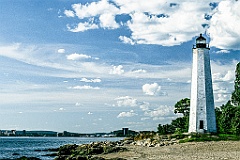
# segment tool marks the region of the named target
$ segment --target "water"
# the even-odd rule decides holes
[[[121,139],[119,138],[90,138],[60,137],[0,137],[0,158],[1,160],[6,159],[15,159],[23,156],[30,157],[36,157],[45,160],[49,160],[54,159],[54,157],[46,156],[43,155],[49,154],[52,152],[42,151],[38,151],[41,150],[45,150],[51,148],[57,148],[63,145],[68,144],[84,144],[99,141],[116,141]]]

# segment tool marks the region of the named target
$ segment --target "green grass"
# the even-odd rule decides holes
[[[191,133],[190,138],[186,138],[179,140],[179,143],[192,142],[198,142],[213,141],[236,141],[240,140],[240,136],[228,134],[218,134],[214,135],[208,134],[192,134]]]

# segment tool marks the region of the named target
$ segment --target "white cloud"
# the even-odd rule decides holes
[[[117,66],[113,66],[113,70],[112,68],[109,73],[111,74],[115,74],[120,75],[124,73],[123,66],[121,65]]]
[[[136,73],[146,73],[148,71],[141,69],[137,69],[139,70],[134,70],[131,72]]]
[[[125,36],[119,36],[119,39],[124,43],[134,45],[135,43],[133,39],[132,41],[132,39]]]
[[[61,108],[59,108],[59,111],[63,111],[67,109]]]
[[[126,1],[114,0],[115,5],[114,5],[106,0],[102,0],[98,2],[93,2],[89,4],[84,5],[80,4],[76,4],[72,5],[73,10],[79,19],[90,18],[99,18],[99,26],[103,28],[107,28],[112,29],[118,28],[124,22],[116,22],[115,17],[117,15],[128,15],[132,18],[126,22],[122,26],[130,28],[131,33],[130,37],[123,36],[119,36],[119,39],[125,43],[129,43],[132,44],[136,43],[145,44],[158,44],[168,46],[182,44],[180,43],[185,42],[191,40],[192,38],[205,30],[202,25],[207,23],[204,17],[206,11],[207,13],[210,9],[209,3],[203,2],[185,2],[177,1],[178,4],[172,5],[165,0],[161,1],[150,0],[150,1],[141,0],[137,1],[130,0]],[[80,23],[81,25],[73,30],[72,31],[78,32],[88,30],[84,28],[96,29],[97,23],[94,28],[85,26],[89,26],[89,22],[84,23]],[[67,10],[68,15],[73,16],[73,13]]]
[[[79,86],[69,87],[69,89],[83,90],[98,90],[101,88],[97,87],[93,87],[88,85],[83,85],[85,86]]]
[[[240,34],[239,30],[240,22],[240,9],[239,11],[240,6],[240,2],[238,1],[221,1],[215,11],[210,21],[210,26],[208,30],[207,30],[210,36],[211,40],[210,44],[213,46],[223,49],[235,49],[239,50],[240,48]]]
[[[225,87],[227,86],[222,85],[225,83],[213,83],[213,89],[215,93],[222,93],[220,94],[224,93],[228,93],[229,92],[227,88]]]
[[[149,109],[150,104],[148,102],[144,102],[138,107],[143,111],[148,111]]]
[[[68,60],[74,60],[87,59],[91,58],[91,56],[83,54],[79,54],[76,53],[72,54],[66,56]]]
[[[160,86],[156,83],[152,83],[154,84],[146,84],[142,86],[142,90],[145,94],[150,95],[158,95],[160,93],[161,87],[162,86]]]
[[[119,12],[119,9],[112,4],[107,1],[109,0],[101,0],[101,1],[89,3],[85,5],[79,4],[73,4],[72,7],[76,15],[80,19],[82,19],[95,16],[101,15],[107,13],[115,13]]]
[[[65,49],[61,48],[60,50],[59,48],[57,52],[62,54],[65,53]]]
[[[119,28],[119,24],[115,21],[115,16],[111,14],[107,13],[103,14],[99,17],[100,22],[100,26],[103,28],[114,29]]]
[[[75,106],[82,106],[82,104],[78,102],[77,103],[76,101]]]
[[[83,82],[87,82],[92,83],[90,82],[95,83],[100,83],[101,81],[102,80],[98,78],[96,79],[91,79],[83,78],[79,81]]]
[[[234,70],[229,70],[224,73],[224,70],[221,74],[220,72],[214,73],[212,74],[213,80],[213,82],[221,81],[225,81],[232,82],[232,84],[235,78],[235,74]]]
[[[120,106],[118,107],[123,106],[127,106],[134,107],[138,105],[137,99],[131,98],[133,97],[126,96],[124,97],[119,97],[114,100],[117,100],[117,106]]]
[[[72,32],[83,32],[88,30],[95,29],[99,28],[97,24],[96,24],[91,21],[90,22],[78,23],[78,25],[72,28],[70,25],[67,25],[68,30]]]
[[[216,94],[215,97],[215,102],[219,103],[223,103],[227,101],[227,99],[228,101],[230,97],[228,95],[224,94]]]
[[[65,10],[64,13],[67,17],[75,17],[75,15],[73,11],[69,10]]]
[[[166,12],[164,15],[161,11],[157,14],[151,14],[149,15],[143,12],[135,12],[129,15],[132,17],[131,21],[128,21],[128,26],[132,32],[131,39],[136,42],[140,44],[157,44],[165,46],[169,46],[178,45],[184,42],[191,40],[195,36],[199,34],[199,32],[204,32],[204,27],[203,29],[202,24],[207,23],[204,18],[204,14],[203,9],[207,10],[207,4],[203,5],[203,4],[200,5],[195,3],[189,2],[185,3],[183,2],[176,8],[174,12],[170,13]],[[162,16],[158,16],[159,14],[163,14]]]
[[[118,114],[117,118],[128,117],[132,117],[138,114],[134,113],[134,111],[132,110],[128,112],[123,112],[119,113],[119,116]]]
[[[220,50],[215,53],[230,53],[230,51],[223,49],[224,50]]]
[[[189,2],[176,0],[171,3],[165,0],[158,1],[154,0],[144,1],[146,0],[115,0],[111,1],[103,0],[99,0],[101,1],[84,4],[72,4],[72,10],[65,10],[64,12],[67,17],[73,17],[75,15],[84,22],[80,22],[77,27],[73,28],[68,26],[69,30],[73,32],[82,32],[91,29],[103,28],[110,29],[115,29],[121,27],[127,27],[130,31],[130,36],[119,35],[119,39],[124,43],[132,44],[156,44],[166,46],[178,45],[184,42],[190,41],[194,37],[207,30],[211,38],[211,45],[224,49],[240,49],[239,45],[240,37],[238,26],[240,26],[240,12],[238,8],[240,8],[240,1],[225,1],[217,0],[213,2],[221,2],[214,10],[210,4],[214,1],[209,0],[203,1],[193,1]],[[127,15],[131,17],[123,21],[116,21],[116,16],[121,16],[123,15]]]
[[[174,111],[174,107],[172,106],[161,106],[153,110],[144,111],[146,112],[144,113],[146,117],[147,116],[153,118],[168,117],[172,117],[176,116],[173,111]]]
[[[231,70],[229,70],[223,78],[222,80],[225,81],[232,81],[232,83],[235,78],[235,72]]]

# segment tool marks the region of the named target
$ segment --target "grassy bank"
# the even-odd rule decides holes
[[[192,142],[196,142],[213,141],[238,141],[240,140],[240,136],[229,134],[213,134],[215,135],[209,134],[189,134],[187,138],[180,139],[179,142],[179,143]]]

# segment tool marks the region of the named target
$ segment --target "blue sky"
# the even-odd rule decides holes
[[[176,0],[171,2],[164,0],[157,1],[153,0],[63,0],[0,0],[0,7],[0,99],[0,114],[1,118],[0,129],[73,131],[71,132],[107,132],[127,127],[133,130],[156,130],[158,123],[165,124],[179,116],[173,113],[174,105],[180,99],[190,97],[192,54],[192,46],[195,42],[196,37],[202,32],[210,44],[211,64],[212,70],[215,105],[219,106],[228,100],[233,90],[234,73],[235,67],[240,59],[239,53],[240,47],[240,22],[239,1],[206,0],[199,2],[191,2]]]

